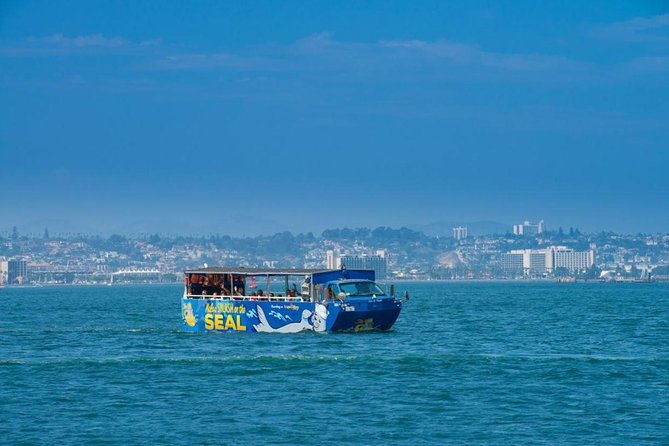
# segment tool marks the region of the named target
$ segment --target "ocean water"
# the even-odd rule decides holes
[[[409,289],[412,294],[392,332],[351,334],[185,334],[180,332],[180,286],[51,287],[0,290],[3,313],[0,319],[0,444],[326,444],[669,444],[669,284],[441,283],[400,284],[397,290]]]

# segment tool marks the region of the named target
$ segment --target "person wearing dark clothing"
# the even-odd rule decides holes
[[[203,289],[201,284],[200,283],[200,277],[194,274],[191,277],[189,294],[192,295],[200,296],[202,293]]]

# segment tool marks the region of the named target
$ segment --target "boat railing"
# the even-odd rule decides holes
[[[246,296],[214,295],[208,295],[186,294],[185,297],[191,299],[223,300],[242,301],[259,301],[282,302],[305,302],[304,298],[300,296]]]

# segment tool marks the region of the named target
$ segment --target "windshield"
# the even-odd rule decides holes
[[[362,296],[383,295],[385,294],[378,285],[372,282],[349,282],[347,283],[340,283],[339,286],[342,292],[343,292],[348,296]]]

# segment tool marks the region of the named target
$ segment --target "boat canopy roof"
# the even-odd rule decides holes
[[[215,266],[211,267],[204,267],[195,269],[185,270],[185,274],[229,274],[251,276],[259,275],[266,276],[307,275],[312,275],[316,273],[327,272],[332,270],[320,269],[290,269],[260,268],[238,267]]]
[[[294,269],[288,268],[284,269],[278,268],[260,268],[238,267],[214,266],[187,270],[183,271],[186,275],[195,274],[202,274],[207,275],[216,274],[225,275],[262,276],[312,276],[314,283],[322,283],[329,280],[346,279],[360,279],[375,280],[375,270],[349,270],[344,268],[340,269]]]

